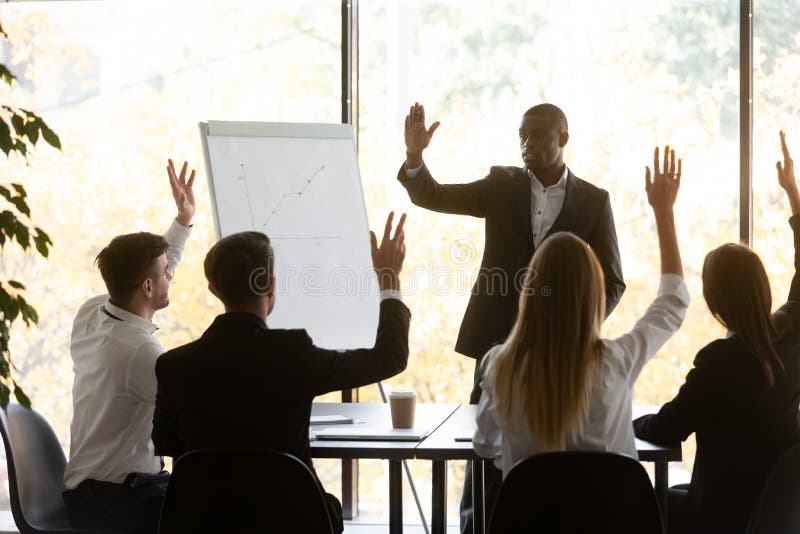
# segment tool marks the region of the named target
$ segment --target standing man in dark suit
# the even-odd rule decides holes
[[[487,350],[508,336],[516,314],[522,277],[535,250],[549,234],[560,231],[569,231],[586,241],[597,255],[604,273],[606,289],[606,317],[615,308],[625,289],[612,210],[608,192],[576,177],[563,161],[563,151],[569,139],[567,119],[561,109],[551,104],[539,104],[524,112],[519,129],[519,141],[524,167],[493,166],[485,178],[467,184],[440,184],[433,178],[422,157],[440,123],[436,122],[426,129],[424,107],[416,102],[405,119],[406,161],[398,173],[398,179],[407,190],[413,204],[438,212],[485,218],[485,248],[480,270],[458,334],[455,351],[476,360],[475,380],[470,402],[476,405],[480,397],[480,361]],[[500,472],[487,465],[485,479],[487,504],[493,502],[493,488],[501,482]],[[471,532],[471,497],[468,488],[462,500],[462,531]],[[467,478],[465,488],[471,487]]]
[[[177,458],[188,451],[205,448],[262,448],[289,452],[313,468],[309,447],[309,424],[313,397],[329,392],[360,387],[396,375],[405,369],[408,357],[409,309],[401,302],[399,275],[405,255],[403,215],[392,238],[392,217],[390,213],[380,247],[371,232],[372,259],[381,292],[380,314],[374,348],[343,351],[321,349],[315,346],[305,330],[278,330],[267,327],[267,319],[275,304],[274,257],[269,238],[260,232],[242,232],[223,238],[211,248],[205,259],[204,267],[210,291],[223,302],[225,309],[198,340],[167,352],[158,359],[155,368],[158,385],[152,437],[157,453]],[[331,522],[340,533],[343,528],[340,502],[333,496],[326,493]]]

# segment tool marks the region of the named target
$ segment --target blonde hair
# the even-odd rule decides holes
[[[499,348],[495,363],[494,383],[499,414],[509,422],[516,413],[523,416],[533,436],[542,450],[563,450],[568,438],[580,434],[589,403],[589,397],[597,376],[603,349],[600,334],[605,308],[604,276],[596,256],[586,243],[570,233],[558,232],[547,238],[535,253],[529,264],[520,297],[518,315],[507,340]]]

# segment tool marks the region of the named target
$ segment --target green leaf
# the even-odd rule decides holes
[[[16,183],[12,183],[11,185],[13,189],[17,192],[17,194],[23,197],[27,197],[27,193],[22,184]]]
[[[15,280],[9,280],[8,283],[11,287],[16,288],[14,289],[24,290],[25,288],[24,284]]]
[[[15,150],[24,156],[27,156],[27,146],[23,140],[21,139],[17,139],[14,143],[13,150]]]
[[[61,148],[61,143],[59,138],[47,125],[47,124],[40,120],[41,133],[45,141],[53,147],[60,150]]]
[[[11,368],[9,361],[4,357],[0,357],[0,377],[7,378],[10,376]],[[7,339],[7,335],[6,337],[3,339]]]
[[[0,79],[10,86],[17,77],[4,65],[0,64]]]
[[[0,382],[0,407],[4,410],[6,409],[9,403],[10,397],[10,390],[8,386],[4,383]]]
[[[29,139],[31,143],[35,145],[38,141],[39,137],[39,132],[40,128],[39,124],[39,119],[34,120],[30,120],[26,123],[24,128],[25,134]]]
[[[48,257],[49,253],[49,249],[48,245],[52,245],[52,242],[49,237],[44,231],[37,227],[35,229],[34,240],[35,246],[38,252],[44,257]]]
[[[31,216],[30,209],[24,197],[17,196],[11,199],[11,203],[22,213],[29,217]]]
[[[28,249],[30,246],[30,239],[28,227],[21,223],[17,221],[15,232],[17,242],[21,245],[23,249]]]
[[[7,123],[2,119],[0,119],[0,148],[7,156],[13,147],[13,141],[11,137],[10,129]]]
[[[8,200],[10,201],[11,197],[11,193],[8,188],[4,187],[5,186],[0,186],[0,196],[2,196]]]
[[[14,395],[17,401],[22,405],[28,408],[32,407],[31,406],[31,401],[17,382],[13,380],[14,388]],[[0,399],[0,404],[2,403],[2,399]]]
[[[27,301],[20,295],[17,296],[17,301],[23,321],[30,327],[30,323],[37,324],[39,318],[38,313],[34,307],[27,303]]]
[[[2,306],[1,310],[8,321],[13,322],[19,315],[19,305],[16,299],[9,299],[8,305]]]
[[[12,124],[17,135],[21,136],[24,132],[25,119],[21,116],[17,114],[14,114],[11,119]]]

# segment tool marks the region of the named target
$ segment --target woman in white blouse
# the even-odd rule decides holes
[[[478,405],[477,426],[473,441],[476,452],[483,457],[492,458],[505,478],[514,464],[535,453],[564,450],[587,450],[610,451],[637,457],[632,426],[631,401],[633,385],[643,366],[680,327],[689,303],[675,229],[673,207],[680,184],[681,161],[675,162],[675,153],[666,147],[661,165],[659,151],[655,148],[653,173],[646,167],[646,193],[655,216],[661,255],[661,280],[656,298],[630,332],[616,339],[601,339],[600,332],[605,309],[603,272],[593,251],[579,238],[564,232],[552,235],[537,250],[531,260],[520,299],[518,317],[507,340],[489,351],[483,359],[482,396]]]

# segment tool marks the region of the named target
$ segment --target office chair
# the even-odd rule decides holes
[[[120,534],[103,530],[74,529],[70,525],[62,495],[64,489],[63,478],[66,461],[62,448],[54,432],[46,420],[37,412],[12,402],[4,412],[0,409],[0,433],[5,447],[11,509],[15,523],[21,534]]]
[[[190,532],[241,532],[329,534],[333,532],[322,487],[314,474],[302,461],[287,453],[268,450],[246,449],[204,449],[186,453],[176,461],[169,483],[161,515],[159,534],[170,534]]]
[[[524,533],[561,533],[612,532],[616,534],[663,534],[663,528],[656,496],[646,471],[636,460],[619,454],[600,452],[570,451],[534,455],[516,464],[502,483],[489,523],[488,534]]]
[[[752,514],[748,530],[748,534],[786,534],[800,532],[800,442],[786,451],[782,455],[771,469]]]

